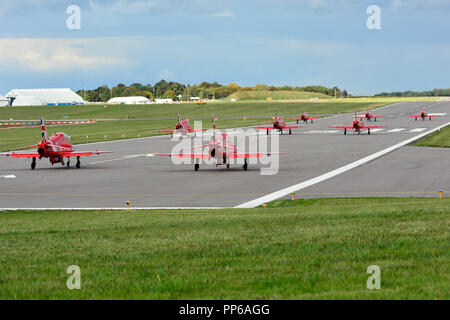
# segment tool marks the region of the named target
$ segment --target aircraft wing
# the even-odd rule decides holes
[[[207,130],[205,129],[201,129],[195,130],[189,129],[188,131],[189,133],[198,132],[202,132]]]
[[[331,128],[342,129],[353,129],[353,126],[330,126]]]
[[[60,154],[60,157],[75,157],[90,156],[95,155],[109,153],[113,153],[109,151],[86,151],[84,152],[64,152]]]
[[[298,126],[286,126],[281,129],[297,129],[301,127]]]
[[[182,154],[155,154],[153,155],[160,156],[165,156],[181,158],[196,159],[209,159],[211,155],[207,154],[196,154],[184,153]]]
[[[264,156],[279,155],[283,153],[244,153],[242,154],[231,154],[226,156],[229,158],[236,158],[234,159],[241,158],[260,158]]]
[[[257,127],[257,129],[272,130],[279,130],[277,129],[272,126],[270,127]]]
[[[158,132],[165,133],[175,133],[178,131],[176,130],[161,130]]]
[[[8,153],[0,153],[0,156],[10,156],[14,158],[37,158],[41,156],[37,153],[22,153],[10,152]]]
[[[380,127],[378,126],[365,126],[361,127],[361,129],[375,129]]]

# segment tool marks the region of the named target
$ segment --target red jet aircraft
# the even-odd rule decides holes
[[[193,130],[189,122],[189,119],[181,120],[179,113],[177,115],[177,123],[175,127],[175,130],[162,130],[159,132],[166,133],[172,133],[172,135],[177,134],[186,135],[189,133],[193,133],[202,131],[204,130]]]
[[[277,116],[276,112],[275,115],[272,127],[257,127],[257,129],[262,129],[267,130],[267,135],[269,134],[269,130],[277,130],[282,134],[283,134],[283,130],[288,129],[291,136],[292,132],[292,129],[297,129],[301,127],[297,126],[287,126],[286,123],[281,116]]]
[[[59,133],[53,134],[49,139],[46,129],[43,117],[41,117],[41,121],[42,141],[35,145],[22,148],[24,149],[37,147],[37,153],[20,153],[14,152],[4,153],[0,153],[3,156],[10,156],[14,158],[32,158],[31,169],[34,170],[36,166],[36,158],[42,159],[43,158],[49,158],[51,164],[60,163],[64,166],[65,165],[64,158],[67,158],[67,167],[70,168],[70,157],[77,157],[76,168],[80,168],[81,164],[80,161],[80,157],[85,156],[91,156],[95,154],[112,153],[108,151],[93,151],[75,152],[72,147],[69,137],[64,133]]]
[[[429,120],[432,120],[432,117],[436,117],[436,115],[431,115],[424,111],[426,110],[422,109],[420,113],[421,114],[416,115],[412,115],[409,117],[414,117],[416,121],[417,120],[419,119],[417,118],[422,118],[420,119],[425,120],[425,118],[429,118]]]
[[[329,126],[338,129],[344,129],[344,135],[348,134],[347,133],[347,129],[352,129],[354,130],[354,134],[355,133],[361,134],[361,130],[366,129],[368,130],[368,135],[370,135],[370,129],[375,129],[380,127],[378,126],[366,126],[363,121],[359,121],[356,115],[355,114],[355,118],[351,126]]]
[[[199,147],[195,147],[191,149],[200,148],[208,148],[208,153],[200,153],[158,154],[154,154],[160,156],[165,156],[181,158],[194,159],[210,159],[212,158],[216,160],[216,167],[220,165],[226,165],[227,168],[230,168],[230,159],[234,159],[243,158],[245,162],[244,163],[243,168],[246,172],[248,168],[247,158],[260,158],[264,156],[269,156],[281,153],[237,153],[237,147],[227,140],[227,133],[216,132],[212,138],[209,144],[204,145]],[[195,162],[194,167],[195,171],[199,171],[200,164]]]
[[[358,119],[362,120],[367,119],[365,120],[371,121],[373,118],[375,122],[376,122],[378,118],[382,118],[380,116],[376,116],[369,111],[371,110],[369,110],[365,113],[366,114],[362,116],[358,116]]]
[[[304,123],[308,123],[306,122],[311,121],[311,125],[312,124],[314,119],[315,120],[318,118],[311,118],[307,113],[303,112],[302,113],[300,118],[292,118],[292,120],[296,120],[298,125],[299,123],[299,121],[303,121]]]

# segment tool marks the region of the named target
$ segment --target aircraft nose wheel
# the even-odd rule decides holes
[[[194,168],[196,172],[197,171],[199,170],[199,164],[195,164]]]
[[[36,158],[33,158],[32,161],[31,165],[31,169],[34,170],[36,166]]]
[[[244,171],[247,171],[248,169],[248,165],[246,161],[243,166]]]

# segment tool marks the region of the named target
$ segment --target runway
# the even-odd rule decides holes
[[[328,173],[448,123],[450,119],[450,102],[416,102],[400,103],[372,111],[383,118],[371,123],[384,126],[368,135],[364,132],[360,135],[351,134],[343,135],[343,130],[336,130],[328,126],[345,124],[353,120],[352,115],[337,115],[323,118],[294,131],[292,135],[279,136],[281,154],[279,172],[275,175],[261,175],[259,165],[250,165],[249,170],[244,172],[241,165],[229,168],[202,165],[199,172],[194,172],[193,165],[175,166],[169,158],[150,156],[155,153],[169,153],[176,143],[167,136],[152,137],[75,146],[76,151],[95,150],[109,150],[115,153],[82,159],[82,168],[78,170],[74,168],[68,169],[57,164],[53,168],[47,159],[38,160],[36,170],[30,170],[30,161],[22,159],[0,158],[0,208],[124,208],[128,200],[132,207],[144,208],[151,207],[236,207]],[[298,198],[365,196],[413,196],[436,197],[439,189],[450,190],[450,149],[404,146],[381,157],[296,192]],[[415,121],[407,115],[418,114],[423,106],[428,113],[442,114],[431,121]],[[267,139],[263,132],[254,139]]]

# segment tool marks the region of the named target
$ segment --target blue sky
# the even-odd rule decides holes
[[[235,82],[241,85],[253,85],[258,83],[299,86],[310,85],[339,86],[356,95],[373,94],[383,91],[411,90],[424,90],[450,87],[450,0],[217,0],[0,0],[0,95],[14,88],[69,87],[73,89],[94,88],[102,84],[115,85],[120,82],[127,84],[135,82],[154,83],[162,79],[194,84],[203,81],[217,81],[224,84]],[[70,30],[66,27],[67,7],[73,4],[81,7],[81,30]],[[368,30],[366,26],[367,15],[366,10],[370,4],[381,7],[381,30]]]

